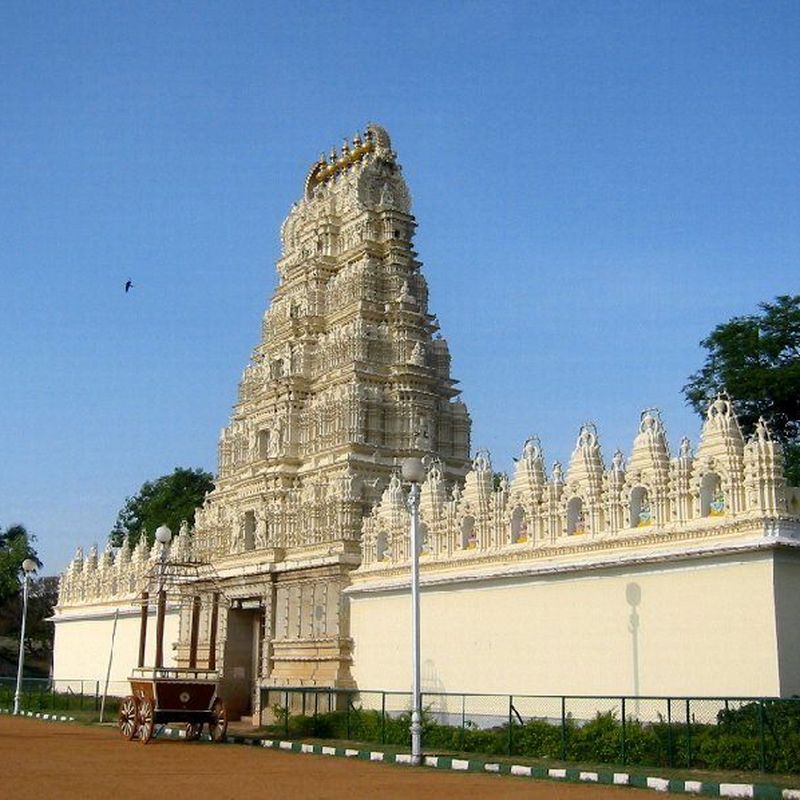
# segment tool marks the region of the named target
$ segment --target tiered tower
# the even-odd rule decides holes
[[[359,564],[362,521],[380,497],[400,459],[411,455],[435,457],[446,480],[462,479],[469,467],[470,419],[450,373],[450,356],[434,315],[428,313],[428,288],[412,245],[415,221],[410,212],[410,196],[386,130],[371,124],[365,132],[311,166],[301,200],[295,203],[281,230],[282,255],[278,263],[279,283],[263,321],[262,336],[242,377],[231,423],[221,432],[218,481],[197,515],[194,552],[217,567],[229,596],[240,597],[243,606],[263,608],[263,648],[252,678],[268,683],[348,684],[350,649],[346,602],[341,594],[351,569]]]

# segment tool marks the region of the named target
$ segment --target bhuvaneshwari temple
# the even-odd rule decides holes
[[[206,661],[212,646],[231,714],[256,715],[260,687],[303,686],[406,690],[410,681],[409,513],[398,464],[409,456],[423,458],[428,475],[421,489],[422,550],[421,555],[423,691],[552,694],[786,696],[800,692],[800,490],[785,484],[781,447],[763,421],[746,441],[728,397],[712,400],[696,446],[684,438],[672,453],[658,410],[642,411],[628,456],[618,450],[605,460],[595,426],[582,425],[568,465],[546,464],[542,443],[535,435],[522,444],[513,476],[496,478],[488,452],[470,453],[470,418],[451,373],[448,346],[429,307],[427,284],[413,245],[415,225],[408,188],[386,130],[372,125],[310,168],[300,197],[282,225],[277,287],[263,319],[262,334],[243,373],[230,423],[220,434],[217,483],[196,513],[193,531],[185,524],[171,542],[171,556],[202,565],[165,616],[166,664],[184,666],[192,655]],[[136,664],[142,587],[160,552],[142,542],[77,555],[61,577],[53,676],[60,682],[105,678],[112,627],[117,625],[111,679],[122,682]],[[217,592],[223,596],[218,612],[205,611],[192,625],[193,602]]]

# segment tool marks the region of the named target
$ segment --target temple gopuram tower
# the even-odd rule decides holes
[[[259,685],[350,686],[351,645],[347,601],[342,592],[360,561],[362,521],[380,498],[402,458],[431,456],[448,482],[463,478],[469,466],[470,419],[451,375],[449,350],[428,307],[428,288],[412,243],[416,223],[410,212],[410,196],[387,132],[375,124],[310,167],[301,199],[294,204],[281,229],[282,254],[277,264],[279,283],[263,319],[262,335],[242,376],[231,422],[220,434],[217,484],[197,513],[192,548],[197,557],[212,563],[232,604],[219,638],[219,658],[227,683],[225,699]],[[178,661],[187,658],[189,625],[182,619]]]

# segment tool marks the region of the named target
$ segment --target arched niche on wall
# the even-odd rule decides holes
[[[273,379],[279,379],[284,377],[284,360],[281,358],[275,358],[270,364],[270,377]]]
[[[244,550],[246,551],[255,549],[255,531],[256,527],[255,512],[251,510],[244,513]]]
[[[630,497],[630,517],[631,527],[645,527],[653,524],[653,516],[648,491],[646,487],[642,486],[636,486],[631,490]]]
[[[419,540],[420,554],[426,554],[432,552],[431,544],[428,527],[424,522],[419,522]]]
[[[528,534],[527,521],[525,511],[521,506],[516,506],[512,513],[510,525],[511,527],[511,543],[522,543],[528,541]]]
[[[379,562],[385,560],[387,552],[388,542],[388,537],[385,531],[379,531],[376,538],[375,553],[375,559]]]
[[[575,535],[580,535],[586,533],[586,524],[583,500],[579,497],[574,497],[567,503],[567,508],[566,521],[567,525],[566,532],[568,536]]]
[[[708,472],[702,477],[700,485],[700,517],[721,516],[725,514],[727,505],[725,496],[722,487],[722,482],[718,473],[714,472]]]
[[[257,438],[258,444],[258,457],[261,459],[265,459],[269,456],[270,444],[270,431],[267,429],[263,429],[258,432]]]
[[[477,538],[475,532],[475,519],[471,516],[465,516],[461,523],[461,545],[462,549],[475,549],[477,542]]]

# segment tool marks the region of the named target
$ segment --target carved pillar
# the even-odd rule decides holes
[[[217,634],[218,623],[219,601],[219,592],[214,592],[212,596],[211,616],[209,628],[209,645],[208,670],[216,670],[216,656]]]
[[[189,664],[189,668],[194,670],[197,666],[197,659],[198,639],[200,615],[200,597],[196,595],[192,598],[191,619],[190,641]]]
[[[262,602],[264,611],[262,645],[261,656],[261,673],[260,678],[265,681],[270,677],[272,670],[273,642],[275,635],[276,590],[274,580],[271,580],[269,585],[262,596]]]
[[[149,593],[145,590],[142,594],[141,602],[140,625],[140,635],[138,659],[138,667],[144,667],[147,632],[148,614],[148,605]]]

